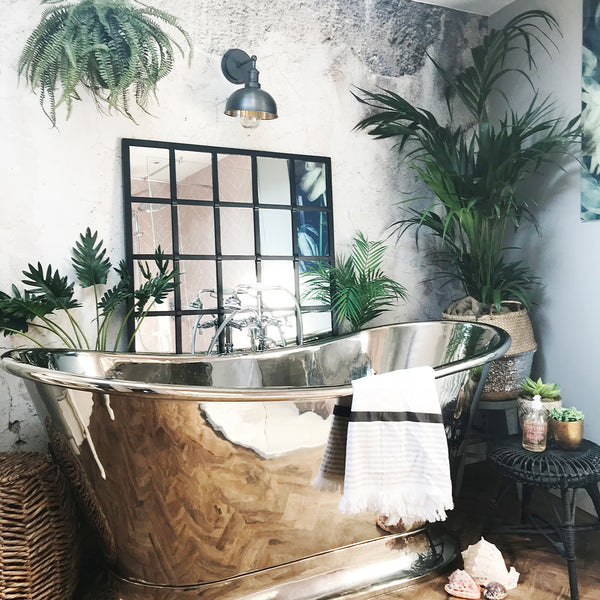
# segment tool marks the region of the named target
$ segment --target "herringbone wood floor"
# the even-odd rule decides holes
[[[570,596],[566,563],[542,536],[502,535],[489,534],[485,537],[500,548],[509,566],[514,566],[521,573],[518,588],[509,592],[508,600],[568,600]],[[458,535],[463,549],[480,538],[494,484],[494,477],[488,463],[480,463],[467,467],[463,489],[455,510],[447,522]],[[600,600],[600,531],[582,531],[577,533],[577,569],[580,600]],[[448,600],[449,596],[444,590],[444,585],[447,581],[447,573],[428,581],[399,591],[378,596],[376,600]],[[497,519],[490,523],[491,527],[503,524],[517,524],[519,517],[519,505],[516,489],[504,499],[499,507]],[[535,490],[531,509],[550,520],[554,518],[551,502],[558,508],[557,498],[549,496],[541,490]],[[577,510],[576,523],[593,524],[596,518]]]

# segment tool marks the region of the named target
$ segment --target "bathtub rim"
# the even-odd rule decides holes
[[[201,401],[226,401],[230,402],[303,400],[312,401],[352,395],[352,384],[332,386],[278,386],[245,388],[237,387],[194,386],[111,379],[103,377],[82,375],[23,362],[19,358],[31,353],[46,352],[74,356],[90,354],[114,358],[119,357],[123,361],[139,362],[140,356],[144,361],[186,363],[208,356],[201,354],[147,353],[129,353],[88,350],[38,347],[8,350],[0,358],[0,364],[8,372],[19,377],[39,383],[76,390],[126,396],[147,396],[153,399]],[[467,328],[476,327],[494,331],[499,337],[496,348],[456,361],[433,367],[436,379],[445,377],[483,365],[504,355],[510,346],[510,335],[501,328],[485,323],[444,320],[397,323],[364,329],[357,332],[312,341],[302,345],[270,350],[259,353],[245,353],[222,355],[210,355],[210,361],[231,360],[237,358],[275,356],[292,351],[300,352],[304,349],[357,336],[365,333],[399,327],[430,327],[436,325],[448,326],[455,323]]]

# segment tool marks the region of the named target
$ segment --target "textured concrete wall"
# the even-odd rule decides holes
[[[100,116],[89,98],[77,104],[68,122],[61,106],[58,127],[52,130],[35,97],[17,78],[17,60],[27,36],[39,20],[42,10],[38,0],[0,0],[4,24],[0,45],[0,129],[3,133],[3,195],[0,205],[0,240],[3,258],[0,262],[0,289],[6,290],[29,262],[41,260],[69,273],[69,250],[80,232],[88,226],[98,229],[115,261],[124,255],[119,139],[129,137],[332,156],[336,249],[343,252],[358,228],[374,238],[383,237],[398,214],[395,202],[420,192],[391,149],[392,143],[377,142],[351,129],[364,113],[349,91],[355,86],[372,90],[378,86],[392,89],[433,110],[443,111],[441,87],[424,55],[430,51],[447,64],[460,63],[467,54],[467,48],[480,38],[486,22],[468,15],[403,0],[299,0],[288,4],[261,0],[172,0],[166,4],[149,0],[179,16],[194,41],[195,54],[190,67],[182,59],[159,87],[159,103],[152,108],[152,116],[136,111],[137,126],[120,115]],[[253,131],[243,130],[235,119],[222,115],[226,98],[236,89],[219,72],[222,53],[234,46],[257,55],[262,84],[278,101],[280,118]],[[411,299],[381,320],[389,321],[437,318],[452,292],[426,282],[429,273],[424,253],[415,251],[413,238],[409,236],[396,245],[392,240],[387,269],[410,290]],[[20,380],[0,373],[0,449],[41,449],[45,438]],[[0,345],[5,349],[18,340],[1,338]]]

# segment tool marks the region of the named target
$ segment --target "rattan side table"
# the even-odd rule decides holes
[[[567,560],[571,599],[579,600],[575,562],[575,534],[578,529],[600,529],[600,522],[591,526],[576,526],[574,521],[576,492],[580,489],[585,489],[592,499],[597,515],[600,515],[600,493],[598,486],[600,479],[600,446],[588,440],[584,440],[576,451],[564,451],[550,445],[545,451],[537,453],[526,450],[521,446],[521,435],[516,435],[496,444],[487,455],[502,476],[492,506],[494,513],[497,503],[508,487],[510,481],[523,483],[523,495],[520,525],[503,527],[493,532],[527,533],[531,534],[538,533],[544,535],[558,553]],[[532,494],[534,487],[560,490],[562,503],[562,514],[560,514],[558,527],[531,513],[530,508]]]

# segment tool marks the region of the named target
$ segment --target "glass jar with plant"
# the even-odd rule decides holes
[[[123,260],[114,268],[119,279],[99,297],[98,288],[107,284],[112,265],[102,241],[98,239],[98,233],[88,229],[79,238],[72,250],[72,264],[78,284],[83,288],[93,288],[95,303],[95,340],[91,339],[74,315],[74,310],[83,306],[75,297],[75,284],[49,265],[45,268],[38,262],[37,267],[31,264],[23,271],[25,288],[22,292],[13,284],[11,294],[0,291],[0,331],[5,335],[19,335],[39,346],[44,346],[43,342],[36,338],[36,332],[48,334],[57,339],[62,346],[76,349],[117,350],[125,336],[128,319],[133,315],[137,325],[123,344],[129,351],[142,321],[153,305],[162,303],[174,289],[177,272],[169,267],[169,263],[160,247],[155,250],[154,265],[142,262],[139,266],[142,283],[133,290],[132,278]],[[108,340],[111,330],[117,330],[114,341],[111,346]],[[121,317],[114,328],[111,321],[120,311]]]
[[[578,117],[569,121],[553,115],[554,108],[548,99],[539,99],[530,74],[535,68],[534,48],[550,53],[552,43],[550,34],[559,28],[556,20],[544,10],[530,10],[515,17],[501,29],[489,31],[481,44],[471,50],[472,64],[454,74],[430,57],[437,71],[447,85],[448,125],[426,109],[413,106],[408,100],[389,90],[374,93],[363,90],[355,97],[373,110],[372,114],[359,122],[355,128],[364,129],[377,139],[396,138],[398,150],[433,194],[433,201],[425,207],[416,199],[405,200],[406,215],[391,226],[401,235],[414,226],[418,235],[423,230],[437,239],[439,252],[435,256],[440,276],[458,281],[467,295],[476,299],[482,312],[492,307],[500,313],[503,300],[516,300],[528,307],[535,278],[524,261],[509,258],[508,232],[528,221],[537,228],[530,195],[520,193],[520,184],[544,165],[559,163],[562,156],[571,152],[579,141]],[[504,79],[519,77],[532,87],[532,98],[521,112],[514,111],[509,98],[499,85]],[[462,103],[473,119],[472,126],[455,125],[453,108],[456,101]],[[492,98],[498,103],[505,102],[505,112],[497,116],[490,111],[489,103]],[[528,67],[512,66],[510,61],[524,55]]]
[[[328,263],[315,263],[302,274],[308,289],[306,297],[315,299],[331,306],[334,325],[336,329],[348,324],[351,331],[358,331],[369,322],[387,310],[398,300],[407,297],[406,288],[383,273],[382,264],[386,248],[382,241],[370,241],[362,232],[355,235],[349,256],[337,256],[335,266]]]
[[[550,430],[556,442],[561,449],[566,450],[575,450],[580,444],[583,439],[584,431],[584,415],[581,411],[574,407],[565,407],[551,410],[549,414],[549,422]]]
[[[40,22],[27,40],[19,61],[19,72],[34,91],[39,90],[40,105],[54,126],[56,122],[56,106],[65,103],[69,116],[74,100],[81,100],[80,92],[85,90],[93,97],[98,108],[115,109],[134,121],[130,109],[134,101],[145,112],[149,99],[156,94],[156,83],[168,74],[174,65],[175,49],[184,54],[183,48],[169,32],[168,28],[182,36],[191,52],[190,38],[177,19],[169,13],[134,0],[82,0],[75,2],[64,0],[42,0],[42,4],[51,4],[44,11]]]
[[[547,382],[543,382],[541,378],[535,380],[530,377],[526,377],[520,384],[520,391],[517,399],[518,413],[521,424],[524,417],[530,410],[532,401],[535,396],[539,396],[547,416],[552,409],[560,409],[562,405],[561,391],[556,383]]]

